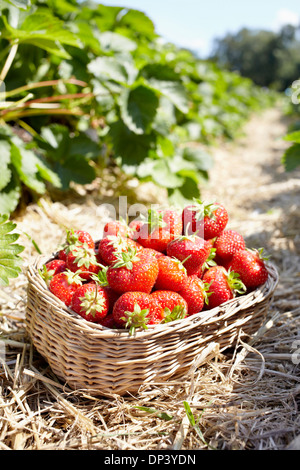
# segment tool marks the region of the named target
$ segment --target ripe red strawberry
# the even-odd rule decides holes
[[[194,199],[194,204],[185,207],[182,213],[183,225],[184,233],[189,233],[196,234],[200,237],[206,239],[204,240],[212,239],[220,235],[225,228],[228,222],[228,213],[224,206],[219,203],[209,204],[205,204],[201,201],[197,199]]]
[[[86,244],[74,246],[67,256],[66,260],[66,264],[68,269],[73,272],[80,272],[81,277],[86,280],[90,280],[92,275],[93,274],[97,274],[100,268],[100,266],[97,260],[95,251],[87,246]]]
[[[134,240],[137,240],[139,235],[138,233],[140,229],[144,222],[142,220],[134,219],[136,220],[132,220],[129,224],[130,234],[129,232],[129,237]]]
[[[91,277],[91,282],[93,282],[102,288],[106,293],[108,297],[109,301],[109,312],[107,313],[112,313],[112,311],[114,304],[121,294],[113,290],[109,285],[107,278],[107,274],[108,266],[103,266],[101,265],[99,270],[97,274],[93,274]]]
[[[40,274],[48,285],[50,281],[54,275],[59,273],[65,271],[66,267],[66,263],[64,260],[60,259],[55,259],[50,261],[44,265],[42,270],[40,270]]]
[[[174,258],[165,255],[158,258],[157,261],[159,269],[157,279],[155,285],[155,290],[170,290],[175,292],[180,290],[187,276],[186,270],[183,264],[178,259]]]
[[[176,210],[161,210],[149,209],[146,219],[137,232],[137,240],[144,248],[151,248],[161,252],[165,252],[168,243],[177,236],[182,233],[182,221],[181,216]]]
[[[196,275],[192,275],[187,278],[182,288],[178,293],[184,298],[187,303],[188,307],[188,316],[198,313],[202,311],[204,307],[208,302],[207,288],[203,282]]]
[[[156,300],[162,308],[164,312],[164,316],[163,323],[179,319],[185,318],[188,313],[188,305],[185,299],[180,295],[177,292],[165,290],[158,290],[151,293],[151,297]]]
[[[114,318],[112,313],[109,313],[107,316],[98,322],[101,325],[107,328],[108,328],[112,329],[116,327],[115,324]]]
[[[222,266],[213,266],[205,272],[202,279],[204,283],[208,285],[208,304],[209,308],[214,308],[233,298],[236,293],[243,294],[247,291],[245,286],[239,277],[239,275],[233,271],[228,271]]]
[[[93,239],[91,235],[86,231],[80,230],[76,230],[70,229],[72,230],[67,230],[67,234],[65,243],[64,243],[59,252],[58,255],[60,259],[66,260],[67,254],[72,250],[74,246],[86,244],[89,248],[93,249],[95,248],[95,244]]]
[[[211,245],[203,239],[195,235],[183,235],[171,241],[167,246],[167,255],[171,257],[175,257],[181,261],[186,269],[188,275],[198,274],[204,263],[207,259],[210,253],[211,249]]]
[[[83,318],[87,321],[97,323],[105,318],[108,313],[109,309],[109,299],[106,290],[94,283],[88,283],[81,286],[77,289],[73,295],[70,307]]]
[[[156,300],[152,298],[152,296],[144,292],[138,292],[130,291],[132,292],[127,292],[120,296],[120,297],[115,304],[113,310],[113,316],[115,323],[118,328],[128,328],[130,335],[134,333],[135,329],[140,328],[147,329],[147,325],[158,324],[163,320],[163,310]]]
[[[156,281],[159,269],[157,260],[150,254],[143,250],[138,253],[137,254],[136,249],[129,248],[127,252],[122,252],[117,255],[118,261],[107,268],[107,277],[108,283],[116,292],[123,293],[130,291],[136,291],[150,293]]]
[[[68,270],[64,271],[64,272],[54,275],[49,284],[49,290],[57,297],[63,302],[64,302],[66,306],[70,306],[72,299],[73,295],[76,291],[82,284],[83,280],[78,273],[74,273]]]
[[[248,289],[252,289],[258,287],[266,282],[268,278],[268,271],[264,261],[268,258],[263,256],[263,249],[253,251],[246,249],[238,252],[234,254],[232,259],[229,264],[230,268],[235,272],[239,273],[241,279]]]
[[[103,232],[103,238],[104,238],[111,235],[116,236],[120,235],[120,236],[124,237],[128,237],[130,232],[129,228],[125,221],[121,218],[119,219],[121,220],[115,220],[107,222],[104,227]]]
[[[216,249],[216,257],[219,263],[220,264],[227,263],[231,260],[233,256],[237,251],[244,250],[246,247],[245,242],[243,236],[239,233],[233,230],[225,230],[217,237],[214,244],[214,248]]]
[[[128,247],[136,248],[138,254],[143,248],[140,244],[129,238],[125,238],[119,235],[118,236],[110,235],[100,240],[98,250],[98,252],[96,256],[98,261],[102,264],[103,262],[107,265],[110,265],[117,261],[117,253],[124,252],[128,251]]]
[[[156,258],[154,259],[157,259],[165,255],[163,253],[151,248],[143,248],[144,252],[145,252],[154,257]]]

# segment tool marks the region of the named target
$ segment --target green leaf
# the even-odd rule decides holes
[[[299,143],[300,145],[300,131],[295,131],[288,134],[284,137],[284,140],[290,142]]]
[[[0,142],[0,170],[1,168],[0,177],[0,192],[8,184],[11,178],[11,171],[9,167],[10,161],[10,146],[9,142],[2,140]]]
[[[70,187],[70,183],[72,182],[83,185],[91,183],[96,177],[95,169],[90,165],[89,161],[80,155],[73,155],[61,164],[58,161],[54,166],[54,170],[57,174],[60,179],[62,189],[66,190]]]
[[[93,74],[97,78],[103,81],[108,80],[112,80],[118,83],[122,83],[127,84],[129,77],[128,72],[125,65],[114,57],[98,57],[93,60],[88,64],[88,68],[89,72]]]
[[[15,243],[15,241],[19,239],[19,234],[16,233],[12,234],[16,227],[16,224],[8,220],[8,215],[4,214],[5,215],[0,215],[0,285],[5,286],[9,284],[9,278],[17,278],[21,271],[22,258],[18,256],[24,249],[24,247]]]
[[[141,11],[132,9],[131,9],[122,16],[119,23],[121,27],[124,26],[130,31],[136,32],[138,34],[146,36],[151,39],[155,36],[155,27],[153,23],[149,17]]]
[[[133,132],[137,134],[143,134],[148,132],[155,117],[157,109],[159,103],[159,99],[153,91],[141,85],[131,90],[125,90],[120,97],[120,104],[121,116],[128,128]]]
[[[184,182],[184,178],[183,178],[176,174],[171,171],[170,165],[167,159],[160,159],[154,164],[152,171],[152,177],[155,183],[161,186],[168,188],[177,188],[181,186]]]
[[[75,47],[79,47],[79,42],[74,34],[65,28],[63,22],[58,18],[52,15],[48,9],[44,8],[40,8],[33,12],[26,14],[23,22],[17,28],[10,25],[4,15],[2,17],[5,29],[2,33],[2,37],[12,40],[18,40],[19,43],[35,45],[61,57],[70,58],[70,55],[63,49],[61,45],[69,45]]]
[[[287,172],[293,171],[295,169],[300,165],[300,144],[296,143],[286,150],[282,158],[282,162]]]
[[[180,187],[176,188],[169,188],[168,193],[169,201],[171,205],[177,206],[182,208],[193,201],[193,197],[194,198],[200,199],[200,193],[199,186],[196,181],[194,177],[188,177],[188,176],[184,178],[184,183]]]
[[[11,4],[16,7],[21,9],[26,10],[31,6],[31,4],[30,0],[5,0],[6,2]]]
[[[121,121],[117,121],[110,126],[109,134],[113,147],[115,158],[120,160],[120,165],[132,165],[136,167],[141,162],[147,157],[151,147],[154,142],[153,136],[144,134],[142,135],[138,135],[133,132]]]
[[[120,53],[134,51],[137,47],[137,43],[134,41],[120,34],[109,31],[101,33],[98,37],[101,47],[104,52],[117,52],[115,53],[122,52]]]
[[[7,186],[0,191],[0,213],[5,213],[9,214],[13,212],[17,208],[21,195],[21,188],[19,179],[16,174],[12,171],[12,177],[10,181]]]
[[[11,160],[18,174],[20,179],[26,186],[39,194],[45,193],[45,185],[40,179],[38,174],[38,170],[36,165],[37,161],[36,157],[33,151],[24,149],[20,146],[18,147],[12,142],[11,149]]]
[[[192,162],[198,170],[204,171],[208,171],[212,168],[214,163],[211,155],[204,151],[200,148],[185,147],[183,151],[183,158],[189,162]]]
[[[187,92],[185,88],[180,82],[176,81],[159,80],[151,78],[147,82],[152,89],[156,90],[160,93],[168,98],[174,105],[178,109],[184,114],[188,113],[189,109],[189,103],[188,96]]]
[[[135,406],[134,408],[138,409],[139,410],[144,411],[148,413],[153,414],[157,417],[164,420],[169,421],[173,419],[173,416],[165,412],[161,412],[153,408],[148,407],[144,406]]]
[[[45,150],[47,153],[47,157],[54,161],[62,161],[68,156],[70,148],[71,143],[69,130],[66,126],[58,124],[53,124],[46,127],[41,128],[41,135],[36,137],[37,142],[40,148]]]

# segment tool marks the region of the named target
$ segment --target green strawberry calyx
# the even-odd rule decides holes
[[[210,253],[208,257],[202,266],[202,271],[205,271],[203,270],[208,269],[213,266],[216,266],[217,264],[214,259],[216,255],[216,250],[215,248],[211,248]]]
[[[95,265],[98,266],[99,264],[96,258],[96,256],[95,252],[91,247],[90,249],[86,243],[83,244],[79,245],[77,245],[71,249],[72,255],[73,253],[75,257],[74,262],[78,267],[79,268],[83,266],[88,270],[91,265]]]
[[[79,248],[82,244],[79,240],[79,235],[75,233],[74,229],[67,229],[66,232],[66,238],[65,242],[58,247],[58,250],[64,250],[66,253],[67,254],[74,249],[74,248],[79,246]]]
[[[80,304],[81,310],[85,312],[86,315],[92,315],[94,318],[97,312],[102,312],[104,308],[105,304],[105,300],[104,298],[99,296],[98,294],[97,283],[96,286],[95,292],[91,291],[87,291],[84,295],[85,296],[80,297]]]
[[[264,261],[268,261],[270,258],[270,256],[266,255],[264,252],[264,248],[259,248],[255,249],[248,249],[246,250],[256,255],[260,260]]]
[[[226,275],[228,284],[230,288],[234,294],[244,294],[247,290],[246,286],[245,285],[240,278],[240,275],[236,272],[229,269]]]
[[[190,210],[195,212],[195,217],[197,221],[202,220],[206,217],[207,217],[212,220],[216,220],[215,213],[215,212],[219,207],[216,203],[212,202],[208,202],[206,203],[199,199],[195,198],[193,198],[194,206],[190,208]]]
[[[44,264],[42,269],[39,269],[39,273],[40,275],[47,285],[48,285],[52,278],[55,272],[55,270],[47,270],[46,266]]]
[[[70,285],[75,283],[76,284],[81,285],[84,281],[84,279],[79,275],[83,273],[75,272],[70,271],[72,270],[67,269],[62,273],[64,273],[67,279],[68,284]]]
[[[97,274],[93,274],[91,275],[91,279],[95,281],[96,284],[102,286],[102,287],[109,286],[109,284],[107,278],[107,274],[108,266],[104,266],[100,264],[99,263],[100,269]]]
[[[149,208],[146,216],[142,215],[141,216],[143,222],[149,226],[149,231],[151,235],[157,228],[163,228],[167,226],[167,224],[163,218],[164,216],[163,212],[153,208]]]
[[[137,251],[135,247],[128,246],[126,250],[127,251],[118,250],[114,253],[116,258],[117,258],[116,262],[111,266],[114,268],[119,268],[124,267],[129,270],[132,270],[133,268],[134,263],[139,261],[140,259],[137,254]]]
[[[205,304],[208,305],[209,305],[209,298],[213,293],[210,289],[212,282],[210,283],[206,283],[199,279],[199,283],[202,289],[203,296]]]
[[[129,329],[129,334],[132,335],[134,334],[136,329],[139,328],[143,328],[144,330],[148,329],[147,323],[148,325],[149,319],[148,315],[149,313],[149,309],[141,309],[140,305],[137,303],[135,303],[133,311],[125,311],[124,313],[124,317],[120,317],[122,318],[120,319],[127,323],[125,323],[125,328]]]
[[[181,304],[177,304],[172,310],[172,312],[170,309],[166,307],[164,309],[164,316],[163,323],[166,323],[177,320],[180,320],[186,317],[187,313],[187,310],[185,306]]]
[[[184,264],[191,256],[192,255],[188,255],[183,261],[180,260],[174,256],[172,257],[171,258],[182,272],[186,275],[187,275],[187,272],[185,267]]]

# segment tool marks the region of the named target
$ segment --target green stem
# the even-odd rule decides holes
[[[17,42],[12,45],[12,46],[9,53],[2,70],[0,74],[0,87],[2,83],[3,83],[12,64],[18,49],[18,42]]]
[[[3,93],[0,93],[0,99],[5,98],[3,99],[8,98],[19,94],[23,92],[31,90],[37,88],[60,85],[59,84],[61,83],[72,84],[84,87],[85,86],[87,86],[87,83],[76,79],[60,79],[56,80],[52,80],[40,82],[32,83],[26,85]]]
[[[60,108],[58,109],[29,109],[22,111],[9,112],[3,116],[0,115],[0,120],[3,119],[3,121],[8,121],[21,118],[24,117],[42,115],[69,115],[80,116],[84,115],[83,111],[79,110],[75,110],[65,109]]]

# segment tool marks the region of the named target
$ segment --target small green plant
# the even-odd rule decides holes
[[[24,247],[16,243],[20,235],[14,231],[16,227],[16,224],[9,220],[8,215],[0,215],[0,286],[7,286],[9,283],[9,278],[17,278],[21,271],[22,259],[19,255],[24,249]]]
[[[193,428],[199,437],[202,442],[208,447],[211,449],[215,450],[217,450],[213,447],[208,443],[207,443],[199,426],[199,422],[204,412],[204,409],[198,418],[196,420],[188,402],[184,401],[183,403],[187,417],[188,417],[190,424]]]

